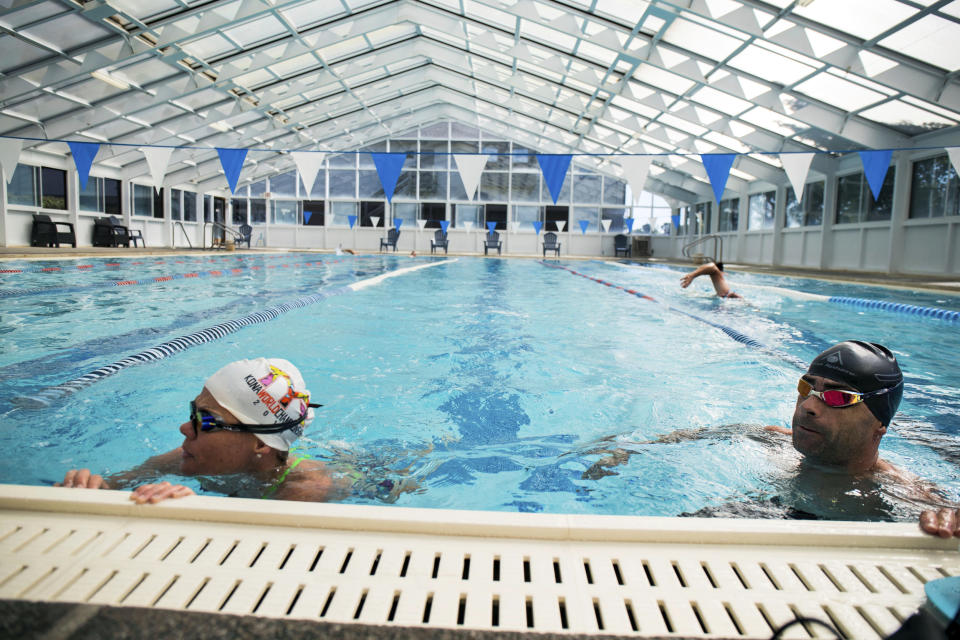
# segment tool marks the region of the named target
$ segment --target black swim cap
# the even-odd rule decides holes
[[[714,263],[720,271],[724,271],[724,263],[721,261],[715,261]]]
[[[888,349],[878,344],[859,341],[845,341],[831,347],[817,356],[810,365],[807,373],[850,385],[855,390],[863,393],[888,388],[892,389],[887,393],[865,399],[864,402],[872,413],[884,426],[888,425],[898,409],[903,393],[903,376],[895,357]]]

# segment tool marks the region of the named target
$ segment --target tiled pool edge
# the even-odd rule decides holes
[[[42,602],[86,602],[95,605],[246,614],[283,619],[425,631],[450,630],[625,634],[640,637],[767,637],[771,627],[799,613],[837,619],[853,637],[880,637],[923,602],[924,581],[960,572],[957,543],[925,536],[909,523],[837,523],[475,512],[197,497],[156,505],[134,506],[122,492],[0,485],[0,599]]]

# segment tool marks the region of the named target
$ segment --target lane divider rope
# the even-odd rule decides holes
[[[44,408],[56,401],[88,387],[129,367],[165,359],[193,347],[220,339],[245,327],[270,321],[292,310],[309,306],[331,297],[345,294],[378,284],[389,278],[456,261],[455,258],[395,270],[347,285],[301,297],[293,301],[286,303],[183,336],[175,338],[60,384],[44,388],[29,396],[17,396],[11,400],[14,405],[23,408]]]
[[[732,328],[712,321],[679,308],[669,305],[641,292],[598,278],[578,272],[562,265],[549,263],[543,260],[538,261],[545,266],[566,271],[570,273],[587,279],[603,285],[658,304],[662,304],[665,308],[719,329],[724,333],[736,341],[781,359],[803,370],[807,370],[807,363],[787,353],[769,347],[755,339]]]
[[[866,309],[877,310],[932,318],[953,323],[960,323],[960,311],[956,311],[934,307],[919,306],[896,302],[843,296],[829,296],[798,291],[786,288],[764,285],[755,285],[743,283],[737,286],[771,291],[792,298],[819,301]],[[664,269],[653,268],[640,265],[626,265],[612,261],[605,261],[604,264],[612,265],[630,269],[645,269],[663,273]]]

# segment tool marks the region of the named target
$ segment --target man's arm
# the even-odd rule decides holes
[[[92,474],[89,469],[71,469],[66,473],[63,481],[54,485],[71,488],[107,489],[129,486],[145,478],[154,478],[161,475],[176,473],[179,469],[179,462],[182,454],[179,447],[171,451],[151,457],[139,465],[129,470],[109,475],[106,479],[98,474]]]
[[[711,279],[715,273],[716,275],[720,271],[714,263],[705,263],[693,271],[685,275],[681,279],[681,287],[686,288],[691,284],[693,280],[702,275],[711,275]]]

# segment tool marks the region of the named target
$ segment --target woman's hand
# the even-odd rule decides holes
[[[183,485],[174,485],[168,482],[162,482],[155,484],[147,484],[137,487],[132,493],[130,499],[136,502],[137,504],[156,503],[169,499],[180,498],[196,494],[193,490]]]
[[[942,508],[937,511],[933,510],[927,510],[922,512],[919,519],[919,523],[922,530],[926,533],[944,538],[956,537],[960,538],[960,509],[948,508]]]
[[[109,489],[110,487],[100,474],[91,474],[90,469],[71,469],[66,473],[63,482],[55,483],[54,486],[72,488]]]

